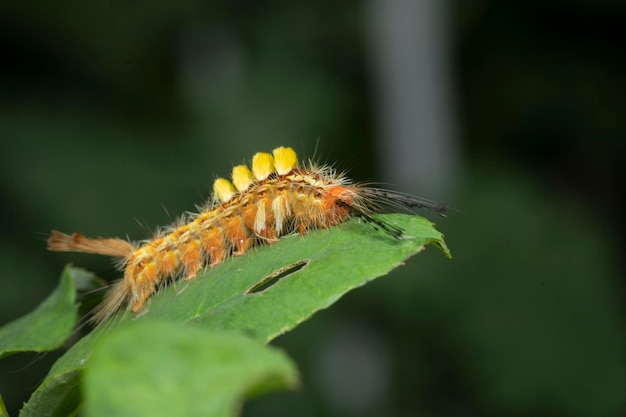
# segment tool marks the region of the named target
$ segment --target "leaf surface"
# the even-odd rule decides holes
[[[130,417],[145,415],[156,417],[184,416],[193,417],[224,417],[237,415],[245,397],[279,389],[297,387],[297,371],[290,359],[279,350],[238,334],[208,331],[198,326],[181,326],[175,323],[155,320],[124,324],[101,338],[85,373],[85,390],[86,406],[84,412],[87,417],[103,417],[107,416]]]
[[[48,351],[60,347],[71,334],[77,319],[76,293],[73,275],[85,273],[82,269],[66,267],[62,274],[60,282],[52,294],[41,303],[36,309],[24,316],[15,320],[0,328],[0,358],[16,353],[29,351],[40,352]]]
[[[8,417],[8,413],[7,411],[1,395],[0,396],[0,417]]]
[[[29,407],[48,397],[48,390],[60,390],[59,384],[67,384],[67,396],[75,396],[77,387],[75,381],[87,364],[97,339],[123,322],[162,319],[182,323],[190,323],[212,331],[232,331],[241,333],[265,343],[292,329],[321,309],[327,308],[347,292],[389,272],[429,245],[437,247],[449,258],[450,253],[444,242],[442,234],[435,229],[430,221],[420,216],[389,214],[378,216],[382,220],[404,230],[403,239],[396,239],[357,220],[326,230],[313,231],[303,237],[298,235],[283,238],[274,244],[251,249],[244,256],[232,258],[217,266],[206,270],[191,282],[178,281],[152,297],[143,311],[136,315],[123,311],[82,339],[54,364],[46,379],[33,395],[23,410],[22,416],[54,416],[37,406],[37,413],[30,413]],[[284,271],[291,272],[268,284],[268,278],[279,276]],[[59,405],[64,404],[64,398],[56,398]],[[55,410],[54,404],[46,403],[50,410]],[[265,282],[266,288],[258,287]]]

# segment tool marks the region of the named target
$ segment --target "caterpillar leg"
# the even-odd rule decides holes
[[[202,265],[202,249],[200,243],[196,240],[192,240],[185,244],[181,252],[182,252],[181,260],[186,272],[185,281],[190,281],[196,278],[197,272],[201,269]]]
[[[221,263],[227,256],[226,244],[224,241],[223,235],[221,231],[218,227],[212,227],[201,231],[199,234],[201,244],[209,259],[209,266],[212,267]]]
[[[221,228],[224,234],[225,240],[229,242],[233,249],[232,254],[235,256],[242,256],[251,246],[253,241],[251,237],[251,233],[246,224],[242,216],[237,214],[234,211],[230,213],[220,222]]]
[[[129,278],[132,296],[131,297],[131,309],[135,314],[141,309],[147,300],[154,292],[156,288],[158,277],[158,269],[152,264],[148,264],[143,268],[142,272],[135,277]]]

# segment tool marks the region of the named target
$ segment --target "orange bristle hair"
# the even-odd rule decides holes
[[[295,151],[288,147],[279,147],[271,153],[258,153],[252,158],[251,171],[245,164],[233,167],[232,182],[219,177],[213,185],[214,195],[212,201],[199,213],[180,220],[177,225],[169,228],[152,239],[138,244],[119,239],[89,239],[78,233],[69,235],[54,230],[48,240],[48,249],[52,251],[69,251],[99,254],[118,258],[124,270],[124,278],[115,282],[103,301],[96,309],[91,320],[96,324],[102,323],[125,305],[136,314],[159,286],[176,277],[193,280],[202,267],[220,264],[229,255],[240,256],[255,244],[263,242],[272,243],[282,236],[298,231],[303,236],[308,230],[335,226],[353,217],[359,217],[396,238],[402,237],[402,230],[373,218],[371,214],[382,210],[382,205],[425,208],[442,214],[448,209],[445,205],[401,193],[356,185],[330,167],[320,167],[312,163],[300,169]]]

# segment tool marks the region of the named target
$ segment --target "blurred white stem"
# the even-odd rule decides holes
[[[447,21],[447,3],[440,0],[368,0],[370,46],[376,96],[376,114],[379,131],[379,156],[385,180],[404,191],[415,192],[435,198],[442,198],[458,173],[457,121],[452,103],[452,88]]]

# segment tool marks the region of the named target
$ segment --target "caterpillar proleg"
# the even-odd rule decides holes
[[[357,216],[396,239],[402,238],[402,230],[377,219],[373,214],[385,211],[385,207],[424,208],[442,215],[449,209],[446,205],[406,194],[352,183],[345,175],[328,166],[320,166],[312,162],[299,166],[296,152],[288,147],[278,147],[271,153],[256,153],[252,159],[251,166],[240,165],[233,168],[231,181],[219,177],[213,184],[213,197],[199,213],[182,217],[175,225],[161,231],[153,238],[136,244],[122,239],[87,238],[79,233],[69,235],[53,230],[47,242],[50,251],[71,251],[107,255],[118,259],[124,277],[114,283],[102,302],[95,310],[91,320],[98,325],[119,310],[126,307],[135,313],[139,312],[156,289],[173,279],[193,280],[201,268],[220,264],[229,255],[240,256],[255,244],[272,243],[286,235],[297,232],[303,235],[313,229],[333,227]]]

